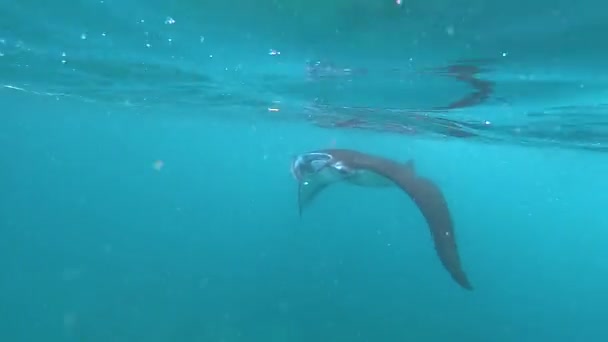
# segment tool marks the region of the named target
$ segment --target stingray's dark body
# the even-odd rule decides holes
[[[404,191],[415,203],[423,215],[429,227],[434,243],[437,254],[443,265],[457,283],[465,289],[472,290],[473,288],[462,268],[455,237],[452,219],[445,199],[439,188],[430,180],[417,175],[412,161],[401,163],[389,159],[352,150],[340,149],[326,149],[306,153],[299,155],[292,166],[292,170],[299,182],[299,200],[300,212],[309,203],[325,188],[335,182],[345,181],[365,187],[388,186],[396,185]]]

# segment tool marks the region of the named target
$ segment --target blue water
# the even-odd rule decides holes
[[[243,2],[78,0],[58,2],[1,0],[0,4],[0,98],[1,104],[0,147],[0,341],[352,341],[607,341],[608,274],[606,240],[608,113],[605,98],[608,84],[603,3],[595,1],[469,1],[462,3],[439,1],[296,1],[247,1]],[[414,160],[417,172],[435,181],[444,193],[453,217],[462,262],[475,290],[461,289],[440,265],[422,214],[399,189],[366,189],[340,184],[327,190],[299,217],[296,184],[289,167],[296,154],[327,147],[351,148],[401,161]]]

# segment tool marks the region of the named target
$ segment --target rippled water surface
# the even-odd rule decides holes
[[[359,129],[396,134],[444,136],[510,144],[526,143],[604,151],[607,143],[605,45],[602,34],[606,24],[590,2],[543,1],[529,2],[470,1],[466,5],[445,1],[414,2],[372,1],[248,1],[231,3],[204,1],[152,1],[144,4],[133,1],[76,1],[55,3],[28,1],[3,1],[0,28],[0,74],[4,91],[24,91],[42,95],[76,97],[84,101],[105,102],[145,108],[180,105],[206,109],[199,115],[254,115],[270,120],[290,120],[337,129]]]

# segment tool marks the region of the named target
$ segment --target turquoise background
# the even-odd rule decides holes
[[[405,1],[400,7],[391,1],[256,1],[228,2],[194,1],[5,1],[0,2],[0,147],[0,340],[5,341],[536,341],[605,341],[608,274],[606,243],[608,188],[606,157],[606,52],[603,2],[515,1]],[[341,184],[329,189],[299,218],[296,185],[289,168],[294,154],[331,146],[356,149],[403,161],[414,159],[418,172],[434,180],[444,192],[452,212],[463,265],[476,289],[468,293],[453,283],[437,259],[425,222],[413,203],[397,189],[363,189]],[[451,110],[433,111],[474,91],[470,82],[421,71],[467,62],[485,68],[477,77],[494,83],[493,93],[480,104]],[[449,135],[432,118],[450,119],[474,135],[470,139]],[[321,59],[338,74],[312,79],[305,66]],[[401,125],[409,134],[335,124],[346,120],[374,122],[373,128]],[[361,74],[339,74],[349,68],[363,70]]]

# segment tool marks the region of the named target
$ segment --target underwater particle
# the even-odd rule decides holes
[[[269,49],[269,53],[268,54],[272,56],[280,55],[281,53],[280,51],[273,49]]]
[[[170,25],[175,23],[175,20],[171,17],[167,17],[165,21],[165,25],[166,24]]]
[[[62,272],[62,280],[68,282],[66,281],[71,281],[78,280],[81,276],[83,272],[81,268],[77,267],[67,267],[69,268],[65,268]]]
[[[82,33],[80,37],[82,40],[86,40],[87,38],[87,37],[86,33]]]
[[[153,168],[157,171],[161,171],[164,166],[164,162],[162,160],[158,160],[153,163]]]
[[[77,316],[76,314],[71,312],[66,312],[68,313],[64,313],[63,318],[63,323],[65,328],[68,329],[72,329],[76,326],[77,322]]]
[[[113,252],[113,246],[110,244],[104,244],[102,248],[104,253],[107,254],[109,254]]]
[[[286,314],[290,311],[290,307],[289,302],[285,300],[281,300],[278,304],[278,308],[281,313]]]
[[[200,37],[200,43],[204,43],[205,39],[205,38],[202,34]]]
[[[446,32],[449,36],[453,36],[455,32],[455,31],[454,27],[450,25],[451,26],[446,27]]]

